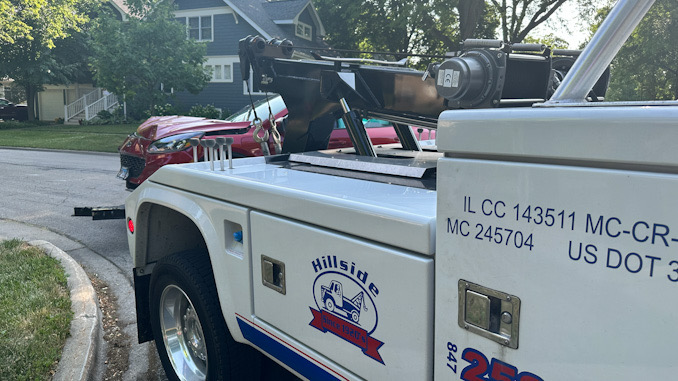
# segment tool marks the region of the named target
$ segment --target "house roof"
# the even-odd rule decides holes
[[[285,1],[264,1],[262,5],[272,20],[291,20],[297,17],[310,2],[307,0],[287,0]]]
[[[285,38],[292,41],[295,46],[301,46],[321,48],[325,48],[328,46],[320,39],[310,41],[297,37],[294,33],[285,30],[279,25],[291,24],[296,21],[301,13],[308,7],[313,15],[317,23],[317,32],[320,36],[324,35],[324,28],[310,0],[278,0],[274,1],[260,0],[224,0],[224,2],[236,12],[241,17],[251,24],[265,38]]]
[[[110,3],[118,10],[119,10],[122,16],[129,15],[130,13],[129,7],[125,4],[125,0],[110,0]]]

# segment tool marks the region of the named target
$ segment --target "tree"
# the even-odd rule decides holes
[[[459,16],[459,28],[460,40],[463,40],[476,37],[476,30],[480,30],[479,22],[483,19],[483,16],[486,11],[485,3],[484,0],[460,0],[457,7]]]
[[[112,17],[101,17],[97,30],[93,34],[93,56],[90,63],[97,84],[122,97],[132,106],[132,111],[138,113],[145,110],[153,110],[156,105],[164,104],[171,95],[166,90],[197,92],[202,90],[209,78],[203,66],[206,45],[187,38],[185,26],[175,21],[173,3],[168,1],[154,3],[137,1],[133,4],[135,12],[141,18],[133,17],[124,23]]]
[[[678,99],[678,40],[678,3],[674,0],[657,0],[644,18],[623,46],[611,64],[611,80],[607,96],[609,100],[673,100]],[[595,30],[612,8],[608,6],[601,9],[599,13],[599,23],[592,28]]]
[[[539,37],[533,37],[527,36],[524,40],[525,43],[543,44],[553,49],[568,49],[568,42],[561,38],[556,36],[552,33]]]
[[[409,0],[316,0],[314,3],[328,33],[326,40],[331,46],[341,49],[439,54],[458,49],[460,40],[467,37],[490,38],[494,36],[494,31],[498,25],[497,21],[484,5],[483,0],[459,0],[458,2],[446,0],[413,1]],[[464,26],[460,31],[460,22]]]
[[[517,43],[522,42],[531,31],[536,27],[547,20],[561,6],[568,0],[511,0],[510,3],[505,0],[491,0],[492,4],[500,15],[501,19],[502,39],[508,42]]]
[[[59,44],[80,31],[88,20],[88,15],[97,4],[99,0],[0,0],[0,77],[11,77],[17,86],[21,86],[25,91],[27,98],[29,120],[35,120],[35,100],[37,92],[42,90],[45,83],[67,83],[74,72],[74,68],[79,66],[77,56],[67,54],[68,48],[60,49]]]
[[[33,0],[0,0],[0,42],[12,44],[25,39],[32,40],[36,39],[49,48],[53,48],[56,41],[68,37],[71,30],[76,30],[87,21],[86,9],[81,6],[87,1],[77,0],[53,0],[49,1]]]

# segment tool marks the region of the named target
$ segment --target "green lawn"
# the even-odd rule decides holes
[[[117,148],[123,143],[125,137],[136,130],[139,124],[109,125],[89,125],[79,126],[32,124],[24,122],[0,122],[0,146],[74,150],[105,152],[117,152]]]
[[[70,299],[65,273],[57,261],[36,248],[28,246],[19,240],[0,241],[0,380],[50,380],[69,332],[72,315]]]

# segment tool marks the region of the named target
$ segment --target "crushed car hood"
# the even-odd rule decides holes
[[[195,131],[207,132],[223,131],[225,135],[230,130],[240,130],[250,126],[250,121],[238,122],[231,122],[223,120],[203,118],[201,117],[179,116],[175,115],[173,116],[157,116],[149,118],[138,127],[137,134],[145,139],[156,140],[168,136],[186,132]]]

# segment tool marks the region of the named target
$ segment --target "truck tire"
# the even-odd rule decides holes
[[[351,318],[353,322],[358,323],[359,321],[359,313],[355,310],[354,309],[351,313]]]
[[[328,311],[333,312],[334,312],[335,308],[335,304],[333,299],[331,298],[327,298],[325,301],[325,306]]]
[[[167,256],[159,261],[153,270],[150,285],[150,317],[157,350],[168,378],[172,380],[255,380],[260,378],[261,355],[251,347],[235,342],[228,330],[221,312],[211,267],[208,256],[203,253],[180,253]]]

